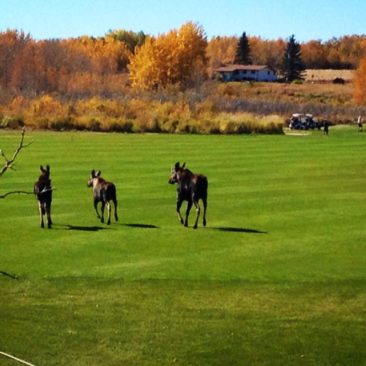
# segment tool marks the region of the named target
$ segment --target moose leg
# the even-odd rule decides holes
[[[200,214],[200,206],[198,200],[193,202],[195,203],[194,204],[196,208],[196,219],[194,227],[194,229],[197,229],[198,222]]]
[[[207,203],[207,199],[204,199],[203,202],[204,209],[203,210],[203,226],[206,226],[206,217]]]
[[[110,217],[111,215],[111,204],[109,200],[108,202],[106,202],[107,209],[108,213],[108,217],[107,224],[110,225],[111,221]]]
[[[43,205],[40,201],[39,204],[39,208],[40,220],[40,224],[41,228],[44,228],[44,222],[43,218],[44,210]]]
[[[182,225],[184,222],[183,218],[180,212],[180,210],[183,200],[179,200],[178,198],[177,203],[176,210],[178,214],[178,219],[181,223]]]
[[[46,208],[47,220],[48,228],[51,228],[52,224],[51,215],[51,203],[46,203]]]
[[[117,208],[117,200],[112,201],[114,202],[114,216],[116,221],[118,221]]]
[[[104,213],[105,203],[103,200],[101,203],[101,222],[104,223]]]
[[[185,223],[184,226],[188,227],[188,218],[192,205],[192,201],[188,201],[188,203],[186,213]]]
[[[99,214],[97,206],[98,202],[98,200],[94,200],[94,208],[96,212],[98,218],[101,218],[100,214]]]

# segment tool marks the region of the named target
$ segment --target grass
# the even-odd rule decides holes
[[[362,365],[366,363],[365,341],[366,305],[365,206],[366,200],[365,135],[351,128],[331,128],[329,137],[316,132],[308,136],[265,136],[133,135],[120,134],[29,132],[26,137],[35,142],[19,155],[15,171],[8,171],[1,179],[0,194],[9,190],[31,190],[41,164],[50,164],[54,193],[53,209],[54,229],[39,229],[35,199],[31,196],[9,196],[0,202],[0,270],[18,276],[18,281],[0,274],[0,350],[39,365]],[[205,173],[209,179],[208,227],[195,230],[180,226],[175,214],[175,188],[167,184],[170,166],[179,160],[194,171]],[[120,222],[107,226],[98,222],[92,207],[91,193],[85,183],[92,168],[101,169],[103,177],[116,182],[120,206]],[[1,131],[0,146],[9,156],[15,148],[19,134]],[[0,363],[6,366],[15,363],[2,357]],[[190,226],[195,218],[192,210]]]
[[[337,78],[341,78],[344,80],[349,82],[353,80],[355,72],[354,70],[343,69],[339,70],[333,69],[309,69],[305,70],[305,80],[308,81],[315,81],[313,82],[322,81],[326,81],[331,82],[335,79]]]

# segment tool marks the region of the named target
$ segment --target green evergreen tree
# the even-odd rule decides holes
[[[235,57],[234,63],[236,64],[240,64],[244,65],[248,64],[252,64],[251,53],[249,42],[245,32],[244,31],[238,42]]]
[[[293,34],[289,39],[285,52],[283,62],[283,70],[286,81],[290,82],[294,80],[299,80],[303,79],[303,71],[305,70],[305,66],[302,60],[301,55],[301,47],[299,43],[295,41],[295,37]]]
[[[111,30],[105,35],[112,37],[117,40],[125,43],[126,45],[132,53],[135,53],[135,48],[142,45],[145,42],[146,36],[143,31],[141,31],[137,33],[135,32],[122,29],[117,29],[119,30]]]

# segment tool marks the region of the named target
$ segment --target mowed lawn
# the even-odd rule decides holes
[[[279,365],[366,365],[366,134],[349,127],[331,128],[329,137],[316,132],[309,136],[257,136],[141,135],[85,133],[26,132],[26,140],[34,142],[19,154],[15,168],[0,178],[0,194],[13,190],[31,190],[39,174],[39,164],[50,164],[54,192],[52,229],[40,229],[35,198],[31,195],[12,195],[0,200],[0,349],[36,365]],[[191,212],[189,229],[180,225],[175,213],[176,188],[168,184],[171,166],[177,161],[185,162],[192,171],[207,174],[209,182],[207,227],[192,228],[196,211]],[[92,168],[101,170],[103,177],[116,183],[119,202],[119,222],[108,226],[99,222],[93,210],[91,189],[85,186]],[[19,132],[0,131],[0,147],[9,157],[19,141]],[[0,364],[7,366],[17,363],[0,355]]]

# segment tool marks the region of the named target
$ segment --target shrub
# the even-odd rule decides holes
[[[113,132],[130,133],[134,132],[133,129],[133,123],[130,121],[123,121],[125,120],[118,121],[118,120],[110,124],[109,129],[109,131]]]
[[[292,81],[292,84],[298,85],[302,85],[303,84],[303,80],[299,79],[296,79]]]
[[[201,133],[208,134],[219,134],[221,133],[219,121],[218,123],[217,121],[213,119],[211,120],[205,120],[201,121],[199,126],[200,130]]]
[[[3,128],[7,128],[16,129],[24,126],[24,122],[22,118],[20,117],[12,117],[6,116],[1,119],[0,127]]]
[[[49,121],[48,126],[48,128],[58,131],[62,131],[71,130],[75,128],[75,124],[72,118],[68,117],[64,117],[66,118],[61,118]]]
[[[344,79],[340,77],[336,77],[336,78],[332,80],[333,84],[345,84],[345,80]]]

